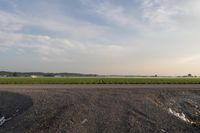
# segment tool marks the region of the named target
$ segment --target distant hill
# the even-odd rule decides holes
[[[0,77],[30,77],[34,75],[34,76],[43,77],[95,77],[99,75],[96,74],[89,74],[73,73],[52,73],[36,72],[14,72],[4,71],[0,71]]]

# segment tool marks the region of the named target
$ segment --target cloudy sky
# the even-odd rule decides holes
[[[200,75],[200,6],[200,0],[0,0],[0,70],[19,71],[67,72],[93,73],[102,74],[142,74],[149,75],[153,74],[166,75],[181,75],[189,73]]]

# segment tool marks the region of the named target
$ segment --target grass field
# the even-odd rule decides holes
[[[0,78],[0,84],[200,84],[200,78]]]

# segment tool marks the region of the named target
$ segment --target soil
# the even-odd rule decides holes
[[[6,120],[4,124],[0,126],[0,132],[13,133],[92,133],[200,133],[200,85],[0,85],[0,119],[4,116]]]

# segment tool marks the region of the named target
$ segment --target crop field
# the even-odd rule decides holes
[[[0,78],[0,84],[200,84],[200,78]]]

